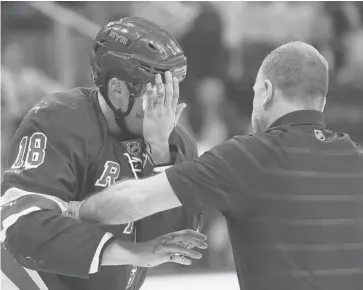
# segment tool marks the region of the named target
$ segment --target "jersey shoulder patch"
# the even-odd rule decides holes
[[[90,101],[91,97],[84,93],[91,93],[91,91],[85,91],[79,88],[50,95],[44,98],[33,107],[28,113],[24,119],[23,123],[26,122],[36,123],[42,129],[48,132],[53,132],[57,134],[61,132],[65,133],[85,135],[89,133],[97,132],[98,127],[96,113]],[[66,136],[62,136],[63,139]]]

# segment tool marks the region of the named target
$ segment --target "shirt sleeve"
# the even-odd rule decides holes
[[[246,178],[251,175],[247,173],[247,168],[256,167],[251,158],[246,157],[251,153],[246,153],[248,150],[244,145],[243,139],[234,138],[205,153],[200,157],[192,161],[188,161],[172,167],[166,170],[166,174],[170,184],[183,206],[197,207],[202,210],[209,208],[217,209],[221,211],[236,210],[241,210],[247,206],[248,194],[248,188]]]
[[[174,144],[176,147],[175,149],[176,153],[175,164],[177,164],[183,162],[187,160],[191,160],[198,157],[198,148],[195,139],[186,131],[181,127],[180,126],[176,126],[170,138],[170,144]]]
[[[100,255],[94,255],[104,239],[106,232],[97,226],[63,216],[66,208],[66,202],[78,199],[80,193],[86,189],[87,168],[92,150],[88,145],[96,143],[87,135],[87,127],[81,128],[82,124],[93,121],[88,119],[90,115],[75,103],[70,107],[60,104],[51,106],[43,103],[31,110],[25,118],[16,133],[9,154],[9,163],[4,175],[2,186],[1,211],[1,238],[5,246],[17,261],[25,267],[34,270],[84,278],[88,277],[90,271],[95,271],[95,266],[91,266],[94,260],[98,261]]]
[[[178,208],[171,209],[166,211],[160,212],[136,222],[137,228],[137,241],[140,242],[148,241],[165,234],[186,229],[201,229],[203,222],[202,214],[195,215],[198,211],[198,210],[191,206],[187,207],[183,206]],[[167,166],[158,167],[154,168],[153,175],[155,175],[165,171],[166,169],[188,160],[192,160],[198,156],[197,146],[195,140],[183,130],[177,127],[178,135],[171,136],[170,144],[174,145],[172,149],[176,155],[174,159],[175,163]]]

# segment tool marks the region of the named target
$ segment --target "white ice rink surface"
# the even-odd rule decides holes
[[[144,285],[141,290],[202,290],[239,290],[238,283],[236,274],[234,273],[222,273],[200,274],[167,275],[165,276],[149,276],[146,280]],[[2,276],[1,290],[18,290],[17,288],[12,286],[9,282],[4,279],[4,275],[0,275]],[[20,290],[26,290],[25,288]]]
[[[141,290],[203,290],[239,290],[238,282],[236,274],[234,273],[223,273],[201,274],[196,274],[180,275],[176,276],[172,275],[148,277],[146,280],[144,285]]]

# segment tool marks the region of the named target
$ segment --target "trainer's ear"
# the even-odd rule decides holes
[[[266,109],[271,103],[273,98],[274,88],[272,82],[268,79],[267,78],[264,82],[265,95],[263,103],[263,108]]]

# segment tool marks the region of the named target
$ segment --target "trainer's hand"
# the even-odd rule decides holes
[[[191,249],[194,247],[201,249],[206,249],[207,245],[204,241],[208,238],[204,235],[192,230],[184,230],[182,231],[170,233],[148,242],[135,244],[135,251],[136,257],[135,265],[143,267],[153,267],[164,263],[171,262],[185,265],[189,265],[193,262],[187,258],[200,259],[203,255]]]
[[[162,81],[162,77],[158,74],[155,78],[155,85],[154,89],[150,83],[147,86],[147,91],[145,96],[144,94],[144,108],[143,131],[143,135],[146,141],[152,146],[160,146],[168,145],[169,136],[176,125],[183,110],[186,106],[186,104],[178,104],[179,94],[179,84],[177,78],[173,78],[171,72],[167,71],[165,74],[165,87]]]

